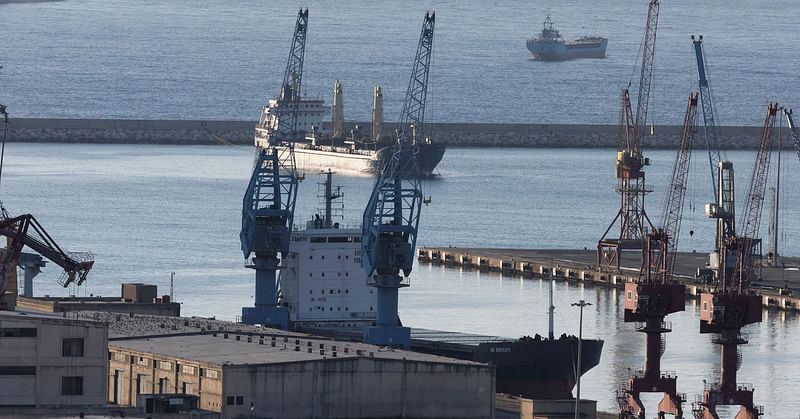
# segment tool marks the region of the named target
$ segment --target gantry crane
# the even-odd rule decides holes
[[[250,266],[256,271],[255,307],[242,307],[242,322],[249,324],[284,328],[288,327],[288,309],[280,307],[278,298],[279,288],[276,272],[280,269],[278,255],[288,255],[298,184],[294,150],[302,76],[308,19],[308,9],[298,11],[293,38],[277,104],[272,110],[265,106],[255,131],[256,153],[254,169],[243,200],[242,227],[240,235],[241,247],[246,260],[254,253]]]
[[[645,211],[644,204],[645,195],[649,192],[645,183],[644,167],[649,164],[649,159],[644,157],[641,151],[646,125],[654,58],[659,8],[659,0],[650,0],[644,42],[635,118],[631,110],[630,96],[627,88],[622,91],[619,143],[616,165],[616,176],[619,180],[616,190],[620,195],[620,210],[599,241],[597,248],[597,258],[598,266],[605,266],[619,270],[621,265],[622,251],[627,250],[642,250],[648,229],[653,227]],[[619,239],[607,238],[608,234],[618,221],[620,226]]]
[[[628,385],[618,393],[621,418],[644,418],[645,408],[638,396],[643,392],[661,392],[666,394],[658,407],[659,418],[668,412],[678,418],[683,417],[682,405],[686,395],[677,393],[677,377],[674,373],[662,372],[660,362],[665,345],[661,335],[671,331],[671,325],[663,320],[667,314],[685,310],[685,285],[673,279],[674,266],[681,223],[684,199],[696,130],[697,111],[697,94],[690,94],[682,132],[660,227],[649,233],[643,253],[643,263],[638,282],[626,283],[624,322],[637,322],[636,330],[646,334],[646,346],[645,367],[628,380]]]
[[[423,199],[419,169],[417,163],[418,141],[423,138],[423,126],[434,31],[435,13],[425,13],[412,72],[402,110],[392,157],[383,168],[376,182],[363,215],[362,234],[362,264],[367,274],[369,284],[377,288],[377,325],[364,329],[364,341],[369,344],[410,347],[410,329],[401,325],[398,315],[398,289],[409,285],[400,274],[407,278],[410,274],[414,258],[421,206]]]
[[[737,419],[754,419],[763,414],[761,407],[753,404],[753,387],[746,384],[737,384],[737,372],[739,360],[738,345],[748,343],[747,336],[739,332],[745,325],[761,322],[761,296],[751,294],[749,286],[756,276],[754,264],[754,257],[758,251],[761,241],[758,236],[772,148],[775,123],[778,105],[770,103],[761,137],[740,223],[741,231],[723,239],[721,243],[718,279],[715,290],[701,295],[700,332],[720,334],[711,342],[721,345],[721,382],[706,384],[702,398],[695,403],[693,410],[696,419],[717,419],[716,405],[741,405]],[[718,205],[707,205],[707,214],[715,218],[732,217],[731,213],[719,209],[725,204],[721,198],[727,195],[733,198],[733,166],[728,162],[722,162],[719,167],[720,191]]]
[[[10,217],[0,202],[0,236],[6,236],[8,245],[2,256],[2,265],[0,265],[0,310],[10,310],[15,306],[16,289],[8,290],[11,280],[15,276],[17,263],[22,250],[26,246],[63,268],[64,272],[58,282],[62,286],[67,287],[73,283],[81,286],[94,263],[91,253],[68,253],[61,249],[39,223],[30,213],[14,217]],[[5,143],[8,123],[8,116],[5,106],[0,105],[0,113],[3,117],[4,126],[3,137],[3,147]]]

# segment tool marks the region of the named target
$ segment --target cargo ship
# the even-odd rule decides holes
[[[288,309],[290,324],[293,330],[341,339],[361,341],[364,327],[376,325],[377,295],[374,287],[369,286],[365,271],[361,265],[361,227],[356,225],[345,225],[342,219],[343,207],[341,191],[332,187],[332,174],[329,170],[319,188],[320,212],[305,223],[305,229],[294,231],[292,245],[280,275],[280,304]],[[496,365],[496,391],[536,399],[572,399],[572,390],[578,377],[575,373],[578,348],[578,337],[564,335],[556,338],[551,331],[547,338],[537,335],[533,337],[510,338],[415,328],[411,327],[411,350],[415,351]],[[580,375],[599,364],[603,344],[603,340],[582,339]]]
[[[297,170],[304,171],[332,169],[336,171],[363,174],[377,174],[391,156],[394,148],[394,139],[390,136],[378,136],[374,138],[371,134],[363,133],[357,124],[347,135],[337,135],[324,128],[323,117],[329,110],[322,99],[303,99],[299,101],[298,120],[298,131],[300,135],[294,143]],[[435,175],[435,169],[444,156],[446,146],[434,143],[429,137],[417,143],[419,171],[421,176],[428,177]],[[262,110],[262,114],[256,129],[254,144],[258,147],[267,147],[269,132],[277,126],[276,109],[278,105],[277,100],[273,99]]]
[[[550,16],[547,16],[544,22],[542,30],[536,38],[527,41],[527,48],[533,57],[538,60],[549,61],[559,61],[577,58],[604,58],[608,41],[607,38],[596,36],[585,36],[573,41],[565,41],[561,36],[559,31],[555,28]]]

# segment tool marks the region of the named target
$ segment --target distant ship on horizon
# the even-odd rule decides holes
[[[555,29],[554,24],[549,15],[544,20],[543,28],[538,37],[527,41],[527,48],[533,57],[538,60],[547,61],[559,61],[577,58],[605,58],[605,55],[608,39],[604,37],[594,36],[585,36],[573,41],[565,41],[561,36],[559,31]]]

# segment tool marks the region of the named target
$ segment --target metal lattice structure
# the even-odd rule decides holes
[[[715,120],[713,101],[710,88],[707,77],[707,69],[705,63],[702,40],[704,36],[700,35],[696,39],[693,35],[691,38],[695,52],[698,75],[700,98],[703,112],[704,132],[704,136],[709,156],[713,192],[715,203],[717,199],[719,176],[718,170],[719,163],[726,160],[719,144],[720,138]],[[715,249],[719,248],[718,242]]]
[[[697,111],[697,94],[692,94],[689,98],[681,137],[667,194],[661,226],[649,234],[643,250],[643,262],[638,282],[626,284],[624,321],[638,323],[636,330],[646,334],[646,349],[645,368],[628,379],[627,386],[618,392],[617,397],[622,417],[636,418],[644,416],[645,408],[639,397],[642,392],[660,392],[665,394],[659,406],[659,418],[666,412],[681,418],[685,395],[677,393],[677,376],[673,373],[662,373],[660,361],[665,347],[663,334],[671,331],[671,326],[663,320],[668,314],[685,310],[685,285],[671,281],[682,216],[683,206],[696,130]]]
[[[89,253],[70,253],[61,249],[31,213],[9,218],[4,210],[0,220],[0,235],[8,238],[10,244],[4,253],[0,270],[0,310],[3,306],[3,295],[8,291],[9,277],[14,274],[17,262],[23,247],[27,247],[63,268],[64,273],[58,284],[66,287],[73,283],[82,285],[93,265],[93,255]]]
[[[741,407],[736,418],[755,419],[763,414],[763,410],[753,402],[753,387],[737,383],[737,372],[740,360],[738,346],[749,342],[747,337],[741,333],[741,328],[749,324],[761,322],[762,318],[761,296],[750,294],[749,285],[754,276],[753,257],[761,241],[758,236],[774,135],[778,105],[770,103],[768,109],[741,218],[739,234],[726,238],[720,249],[721,259],[719,278],[715,292],[701,294],[700,333],[719,333],[711,342],[721,345],[721,381],[706,386],[702,399],[694,404],[693,412],[696,419],[717,419],[716,405],[737,405]],[[727,161],[720,164],[720,179],[725,177],[726,163],[730,171],[730,188],[733,188],[732,167]],[[720,180],[720,188],[727,186]]]
[[[286,328],[288,324],[288,312],[278,305],[279,289],[276,273],[279,268],[278,254],[286,255],[289,250],[298,183],[293,143],[295,142],[308,19],[308,10],[299,9],[289,55],[276,107],[265,107],[255,130],[256,153],[254,169],[243,200],[242,227],[240,238],[243,254],[246,259],[255,254],[249,267],[256,269],[256,284],[255,307],[243,307],[242,318],[244,323]]]
[[[647,124],[648,110],[651,84],[654,66],[655,50],[658,20],[660,5],[658,0],[651,0],[649,4],[647,20],[643,45],[641,70],[640,75],[636,111],[635,128],[637,143],[641,144],[643,140]]]
[[[423,23],[406,96],[401,115],[393,154],[379,175],[363,215],[362,234],[362,264],[369,278],[370,285],[377,287],[377,326],[365,329],[364,338],[367,343],[408,347],[410,343],[410,329],[401,326],[397,313],[398,289],[409,285],[400,276],[400,270],[406,277],[410,274],[413,263],[422,201],[423,200],[419,170],[417,163],[417,139],[422,137],[422,132],[432,49],[435,18],[435,13],[426,13]]]
[[[639,251],[643,248],[649,228],[653,227],[645,211],[644,200],[647,193],[652,192],[646,187],[644,167],[649,165],[649,160],[643,156],[641,151],[645,132],[654,62],[655,46],[659,8],[659,0],[650,0],[643,47],[643,53],[639,83],[635,118],[631,108],[629,89],[622,89],[618,154],[616,162],[616,176],[619,180],[615,191],[620,194],[620,209],[614,219],[598,242],[597,253],[597,265],[619,270],[621,266],[622,252],[626,250]],[[608,234],[619,221],[620,231],[619,238],[609,238]]]
[[[743,294],[747,292],[750,283],[753,279],[753,250],[760,239],[758,239],[762,212],[773,144],[776,118],[778,108],[776,104],[770,104],[760,140],[752,175],[749,184],[744,209],[739,223],[740,227],[738,261],[736,267],[738,275],[734,275],[734,279],[738,280],[738,292]]]

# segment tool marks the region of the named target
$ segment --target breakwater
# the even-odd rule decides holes
[[[8,135],[9,141],[28,142],[84,143],[141,144],[188,144],[192,145],[219,144],[252,145],[254,121],[155,120],[11,118]],[[437,142],[453,147],[537,147],[560,148],[617,148],[619,128],[615,125],[528,124],[433,123],[426,125],[427,134]],[[755,149],[761,133],[761,127],[719,127],[725,149]],[[644,148],[668,149],[675,148],[680,138],[681,126],[655,126],[645,140]],[[346,122],[344,129],[349,132],[358,124],[362,132],[368,132],[370,123]],[[385,123],[385,134],[390,136],[395,123]],[[697,148],[702,142],[702,128],[699,129]]]

